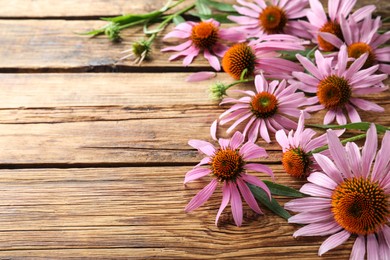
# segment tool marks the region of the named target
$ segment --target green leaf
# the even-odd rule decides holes
[[[217,21],[221,23],[234,23],[226,17],[229,15],[225,14],[215,14],[205,15],[193,13],[190,14],[196,16],[203,20],[207,20],[211,18],[212,18]]]
[[[356,130],[360,130],[367,131],[370,127],[371,123],[367,122],[360,122],[356,123],[352,123],[344,125],[326,125],[314,124],[310,124],[307,126],[314,127],[324,129],[343,129]],[[377,124],[375,124],[378,133],[384,133],[388,130],[390,130],[390,128]]]
[[[221,3],[216,1],[210,0],[206,0],[207,3],[214,8],[220,11],[225,12],[236,12],[236,11],[231,4]]]
[[[274,182],[263,180],[263,181],[267,186],[269,188],[272,195],[285,196],[290,197],[294,197],[298,198],[300,197],[304,197],[304,194],[295,189],[279,184],[274,183]]]
[[[101,20],[113,22],[121,25],[136,22],[142,20],[153,19],[163,14],[163,12],[159,11],[156,11],[152,12],[144,14],[130,14],[113,17],[103,18],[101,18]]]
[[[196,3],[196,8],[198,11],[199,15],[211,15],[212,13],[210,8],[208,7],[207,0],[197,0]]]
[[[185,22],[185,20],[182,16],[178,15],[175,15],[173,18],[173,23],[174,21],[175,25],[177,25],[181,23]]]
[[[291,217],[291,215],[273,198],[272,197],[271,202],[266,192],[264,191],[260,188],[251,184],[247,184],[256,199],[262,204],[279,216],[287,220],[287,219]]]

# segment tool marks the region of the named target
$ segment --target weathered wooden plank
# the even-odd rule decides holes
[[[208,178],[183,186],[183,176],[191,167],[144,167],[138,168],[41,169],[17,170],[0,170],[0,189],[0,224],[0,257],[13,256],[18,257],[25,256],[23,251],[27,250],[35,257],[68,257],[76,255],[90,257],[116,256],[124,257],[126,253],[129,257],[188,258],[243,257],[274,257],[286,259],[297,257],[309,259],[315,258],[319,245],[325,238],[308,238],[294,239],[291,234],[298,228],[264,209],[266,214],[262,216],[255,214],[245,204],[244,211],[245,220],[242,228],[234,227],[229,206],[222,215],[219,228],[214,226],[214,219],[219,207],[221,194],[220,190],[201,208],[189,214],[184,213],[183,209],[190,199],[207,182]],[[284,174],[280,165],[273,166],[278,182],[298,187],[303,183]],[[347,257],[352,245],[352,240],[331,253],[329,257]],[[264,175],[257,175],[261,178],[270,179]]]
[[[183,67],[181,59],[169,63],[168,59],[171,53],[160,53],[162,48],[180,43],[176,41],[163,42],[159,36],[152,47],[152,59],[144,62],[141,67],[134,65],[132,60],[119,61],[125,54],[120,53],[131,48],[131,44],[144,38],[142,28],[130,28],[123,32],[123,43],[112,43],[104,36],[92,38],[76,34],[76,32],[83,32],[103,26],[105,22],[101,21],[48,20],[0,20],[0,57],[0,72],[41,72],[72,71],[76,72],[97,71],[105,71],[114,72],[118,71],[153,72],[169,71],[173,72],[186,71],[213,70],[202,55],[198,56],[188,68]],[[170,30],[171,26],[165,30]]]
[[[37,18],[60,17],[87,17],[110,16],[118,15],[131,12],[132,13],[141,13],[153,11],[163,6],[167,2],[163,0],[135,0],[130,3],[124,0],[100,0],[96,1],[88,0],[81,1],[69,0],[59,2],[54,0],[14,0],[12,1],[0,0],[0,6],[2,6],[0,13],[0,18]],[[378,0],[358,0],[356,6],[358,8],[365,5],[372,4],[377,5],[377,13],[381,15],[389,12],[390,5],[388,1]],[[235,4],[236,0],[218,0],[221,2]],[[320,0],[326,7],[327,5],[327,0]],[[188,1],[189,2],[183,5],[187,5],[192,1]]]
[[[117,64],[116,62],[126,54],[120,54],[123,51],[131,48],[131,43],[144,38],[142,28],[130,28],[124,31],[122,36],[126,40],[121,43],[112,43],[107,38],[102,36],[91,39],[89,36],[84,36],[76,34],[103,26],[106,22],[100,21],[49,20],[0,20],[0,55],[2,58],[0,61],[0,71],[50,71],[62,70],[79,71],[85,71],[102,70],[106,71],[129,70],[141,71],[140,67],[136,65],[131,61],[124,61]],[[165,45],[158,38],[153,46],[153,59],[149,62],[144,62],[142,70],[144,71],[146,67],[151,67],[153,71],[168,70],[174,68],[184,70],[181,61],[171,62],[167,61],[170,54],[166,53],[162,54],[160,51]],[[204,58],[200,56],[191,66],[209,67]]]
[[[206,91],[210,83],[189,83],[184,81],[186,74],[167,73],[161,80],[161,74],[139,74],[137,78],[132,74],[1,74],[3,94],[0,98],[0,145],[4,152],[0,158],[2,165],[63,164],[151,164],[194,163],[201,157],[186,143],[190,139],[199,139],[210,140],[209,133],[210,124],[228,107],[221,107],[208,100]],[[362,119],[388,125],[390,115],[386,113],[362,113]],[[274,142],[270,145],[260,140],[259,144],[271,152],[267,162],[276,162],[280,160],[280,147]],[[390,110],[389,91],[376,95],[371,98],[386,108],[386,112]],[[309,122],[321,124],[324,112],[313,115]],[[228,80],[226,75],[217,75],[220,80]],[[220,132],[223,137],[225,128],[220,128]]]

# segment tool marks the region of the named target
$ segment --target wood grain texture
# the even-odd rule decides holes
[[[130,2],[123,0],[86,0],[82,1],[70,0],[63,1],[49,0],[16,0],[10,1],[4,0],[0,0],[0,18],[42,18],[65,17],[77,17],[81,18],[88,17],[111,16],[119,15],[127,13],[141,13],[153,11],[157,8],[161,7],[168,1],[160,0],[135,0]],[[372,4],[376,5],[377,9],[376,13],[381,14],[388,14],[390,8],[390,4],[388,1],[378,0],[358,0],[355,9],[365,5]],[[224,0],[225,3],[236,4],[236,0]],[[326,8],[328,0],[320,0]],[[193,1],[188,1],[184,4],[187,5]]]
[[[3,85],[4,94],[0,98],[0,146],[8,152],[1,156],[0,161],[3,165],[58,164],[133,164],[142,165],[153,164],[192,163],[199,159],[195,150],[186,144],[189,139],[210,140],[209,129],[211,124],[228,106],[220,107],[214,102],[208,100],[207,90],[210,83],[219,80],[226,82],[231,81],[226,75],[220,74],[216,79],[201,83],[190,83],[183,81],[188,74],[178,73],[165,74],[162,81],[160,73],[131,74],[101,74],[0,74]],[[276,164],[280,159],[280,148],[275,141],[269,145],[260,140],[259,144],[267,148],[270,156],[265,161]],[[362,113],[362,120],[374,120],[379,124],[388,125],[389,114],[368,113]],[[390,109],[389,92],[370,96],[372,100],[383,106],[388,112]],[[321,124],[324,112],[313,115],[309,122]],[[242,89],[249,89],[254,87],[247,84]],[[221,134],[228,128],[222,127],[219,130]]]
[[[264,209],[265,215],[254,214],[245,204],[244,211],[244,225],[239,228],[232,225],[232,215],[228,207],[222,215],[219,227],[214,227],[214,219],[219,206],[221,194],[220,190],[200,209],[186,215],[183,210],[186,204],[210,179],[201,180],[183,186],[183,176],[191,167],[139,167],[135,168],[44,169],[0,170],[0,224],[0,233],[0,258],[28,256],[27,251],[34,257],[63,258],[72,257],[147,258],[151,257],[168,259],[173,258],[188,259],[237,257],[252,258],[276,258],[285,259],[304,258],[308,259],[315,258],[320,244],[323,238],[301,238],[297,240],[291,236],[297,227],[289,224]],[[337,259],[347,258],[353,241],[349,241],[324,259]],[[274,170],[279,182],[298,187],[302,184],[284,174],[281,166],[275,166]],[[269,177],[258,175],[261,179],[269,179]]]

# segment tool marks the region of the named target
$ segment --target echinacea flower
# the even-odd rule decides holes
[[[250,37],[259,37],[265,34],[289,34],[299,36],[303,33],[302,27],[298,21],[294,21],[298,18],[304,17],[306,13],[307,0],[272,0],[270,5],[267,5],[266,1],[262,0],[257,0],[253,3],[242,0],[237,0],[237,2],[243,6],[233,6],[236,11],[243,16],[228,16],[229,19],[241,25],[235,28],[246,33]]]
[[[237,91],[244,94],[244,97],[238,99],[227,97],[220,104],[233,103],[233,106],[220,115],[220,120],[219,124],[223,125],[234,120],[236,121],[227,129],[227,133],[232,132],[237,126],[246,121],[246,125],[243,134],[248,137],[249,141],[255,142],[259,135],[267,142],[271,142],[270,136],[268,131],[276,132],[278,130],[283,129],[288,130],[297,128],[297,124],[293,121],[284,115],[298,118],[300,114],[299,107],[305,105],[306,99],[303,92],[296,92],[297,87],[292,86],[288,86],[285,80],[280,82],[276,80],[268,83],[262,74],[255,77],[255,83],[256,91]]]
[[[361,21],[366,17],[370,17],[372,13],[376,8],[374,5],[370,5],[366,6],[360,8],[350,15],[351,10],[352,10],[356,3],[356,0],[328,0],[328,5],[329,17],[326,13],[323,6],[319,0],[310,0],[310,9],[307,13],[307,17],[309,22],[303,22],[308,29],[312,34],[313,38],[312,39],[313,42],[318,43],[319,49],[325,51],[333,51],[340,47],[340,46],[337,47],[322,38],[319,34],[326,33],[332,34],[343,40],[343,37],[340,25],[340,19],[349,17],[349,16],[357,22]]]
[[[340,49],[336,66],[332,66],[333,57],[325,58],[318,50],[315,53],[316,66],[308,59],[298,54],[297,58],[311,75],[300,72],[294,72],[293,74],[299,81],[292,84],[304,91],[310,93],[316,93],[316,96],[308,98],[308,104],[313,105],[306,108],[305,111],[312,112],[326,109],[327,112],[324,118],[324,124],[329,124],[336,118],[338,124],[343,125],[347,123],[347,119],[344,113],[347,112],[351,122],[362,122],[356,108],[366,111],[384,112],[384,109],[376,104],[355,96],[358,95],[363,95],[385,91],[387,87],[380,85],[383,80],[387,78],[386,74],[373,75],[377,71],[379,64],[360,71],[368,57],[367,52],[357,59],[347,68],[348,60],[347,48],[344,44]]]
[[[311,152],[316,149],[321,147],[327,144],[326,134],[313,138],[316,134],[316,131],[304,127],[305,117],[304,113],[302,110],[296,131],[292,130],[287,135],[283,129],[276,132],[275,137],[277,141],[282,148],[283,153],[282,158],[282,164],[285,171],[290,175],[297,178],[307,177],[312,171],[318,168],[318,167]],[[345,130],[335,130],[338,136],[342,134]]]
[[[190,140],[189,144],[207,156],[197,165],[193,169],[186,173],[184,184],[208,175],[213,177],[212,181],[199,192],[188,204],[185,209],[186,213],[192,211],[204,204],[211,196],[220,182],[222,185],[222,202],[216,217],[215,224],[217,225],[219,217],[230,201],[233,217],[236,225],[241,226],[243,217],[243,213],[241,196],[256,213],[263,214],[247,184],[251,184],[261,188],[271,197],[268,187],[260,180],[255,176],[247,174],[247,170],[267,173],[273,177],[273,173],[271,169],[264,165],[256,163],[248,163],[249,160],[267,156],[266,150],[251,142],[244,143],[244,137],[240,132],[236,132],[231,139],[219,139],[220,148],[214,147],[211,143],[200,140]]]
[[[373,123],[367,133],[366,141],[361,153],[359,147],[354,143],[347,143],[344,148],[332,130],[328,130],[327,136],[333,161],[321,154],[314,154],[315,159],[322,169],[322,172],[314,172],[308,178],[309,183],[305,184],[300,191],[311,196],[291,201],[285,204],[286,209],[300,213],[288,219],[289,223],[308,224],[295,232],[293,236],[313,236],[332,235],[320,245],[318,254],[321,255],[347,241],[352,236],[355,240],[351,254],[350,259],[363,259],[367,251],[367,259],[390,259],[390,229],[389,225],[390,217],[390,131],[385,132],[381,148],[376,155],[377,143],[377,137],[375,125]]]
[[[343,37],[341,38],[331,34],[325,33],[320,35],[339,49],[344,43],[347,45],[348,57],[357,59],[364,53],[369,54],[363,66],[364,69],[372,66],[373,65],[379,64],[379,70],[389,75],[390,71],[390,65],[386,63],[390,62],[390,47],[388,46],[380,47],[390,40],[390,31],[379,35],[378,30],[382,24],[379,16],[375,20],[368,17],[358,24],[353,18],[348,20],[348,21],[341,17],[341,30]]]
[[[305,42],[294,36],[278,34],[280,35],[265,35],[256,40],[253,40],[248,43],[239,43],[232,46],[225,54],[222,60],[223,70],[235,79],[240,79],[242,73],[246,68],[247,72],[245,76],[249,77],[262,72],[270,77],[279,78],[287,78],[294,71],[303,71],[303,68],[298,64],[280,57],[281,55],[274,51],[283,51],[304,50],[304,46]]]
[[[169,57],[170,61],[182,56],[184,56],[183,65],[188,66],[199,53],[203,52],[204,56],[215,70],[219,71],[221,68],[218,58],[223,56],[228,47],[222,43],[222,40],[235,42],[239,42],[245,40],[244,34],[231,29],[220,28],[220,23],[212,19],[197,23],[195,22],[185,22],[178,25],[164,37],[164,39],[171,38],[177,38],[186,39],[186,41],[179,45],[165,48],[160,51],[176,51],[177,53]]]

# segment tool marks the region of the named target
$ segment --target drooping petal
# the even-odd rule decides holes
[[[256,177],[252,175],[246,174],[242,174],[242,179],[247,182],[256,186],[264,190],[267,194],[270,200],[271,200],[271,193],[268,187],[268,186],[265,185],[265,183]]]
[[[319,256],[340,245],[347,241],[348,239],[351,235],[348,231],[344,230],[331,236],[324,241],[320,247],[318,252]]]
[[[244,169],[251,170],[259,172],[266,173],[272,177],[273,179],[274,177],[274,175],[272,169],[265,165],[256,163],[247,163],[246,165],[245,163]]]
[[[239,192],[235,184],[231,183],[229,183],[231,194],[231,204],[232,212],[235,223],[237,226],[241,226],[242,224],[243,215],[242,202]]]
[[[379,256],[378,254],[379,250],[378,246],[378,242],[375,236],[375,234],[371,234],[367,235],[367,258],[371,260],[379,260]]]
[[[342,229],[342,228],[339,224],[332,220],[333,221],[325,222],[313,223],[305,226],[296,231],[293,235],[293,237],[304,236],[321,236],[335,233]]]
[[[185,184],[193,180],[194,180],[198,179],[207,175],[211,172],[211,170],[206,168],[194,168],[186,173],[184,183]]]
[[[340,169],[343,174],[345,175],[343,176],[347,178],[351,177],[351,172],[348,164],[345,150],[337,136],[332,130],[327,130],[327,135],[329,147],[330,152],[335,163],[338,169]]]
[[[319,222],[327,222],[331,219],[333,218],[333,214],[331,213],[330,209],[326,209],[326,210],[317,211],[313,211],[303,212],[293,216],[288,219],[288,223],[305,224],[309,224]]]
[[[220,71],[221,70],[221,66],[219,61],[217,57],[211,54],[208,50],[209,49],[204,49],[204,57],[208,60],[210,64],[216,71]]]
[[[212,156],[215,152],[216,150],[214,146],[208,142],[200,140],[189,140],[188,143],[191,146],[209,156]]]
[[[333,193],[331,190],[324,188],[315,184],[310,183],[306,183],[301,187],[300,192],[313,196],[318,197],[331,198],[331,197]]]
[[[211,182],[195,195],[191,201],[189,202],[185,208],[185,211],[188,212],[192,211],[196,209],[205,203],[211,196],[215,190],[217,186],[218,182],[217,179],[213,179]]]
[[[237,178],[237,182],[239,190],[240,190],[241,194],[247,203],[255,212],[259,214],[263,214],[263,213],[260,208],[253,195],[249,188],[245,182],[240,179],[242,178]]]
[[[333,190],[337,187],[337,183],[326,175],[322,173],[318,172],[312,172],[307,179],[310,182],[322,187]]]
[[[222,189],[222,201],[220,207],[216,216],[215,225],[217,226],[219,218],[221,214],[226,207],[230,199],[230,193],[231,195],[230,188],[227,182],[224,182]]]
[[[186,79],[187,82],[197,82],[207,80],[212,78],[216,76],[216,73],[214,72],[202,71],[204,72],[200,72],[194,73],[188,76]]]
[[[356,260],[364,260],[366,251],[365,248],[365,237],[361,235],[359,235],[355,241],[355,242],[352,249],[351,256],[350,258]]]

